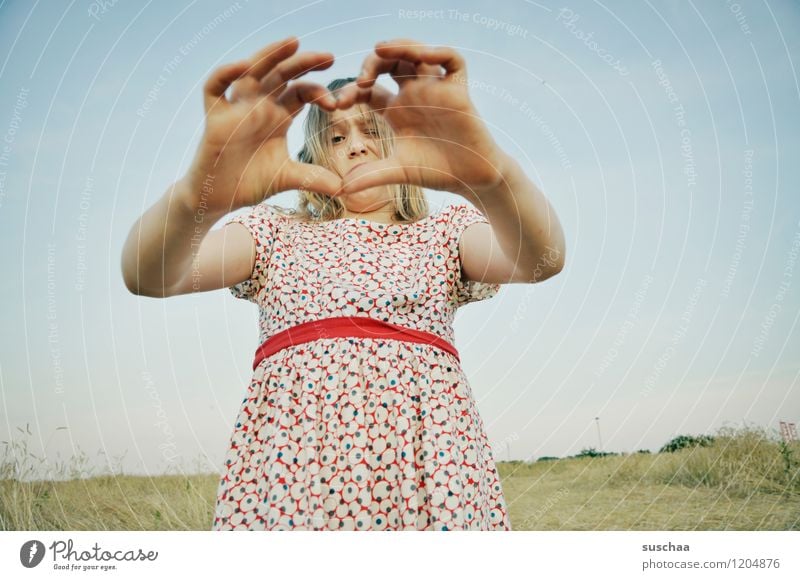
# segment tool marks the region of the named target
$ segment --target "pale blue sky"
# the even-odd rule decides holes
[[[161,300],[135,297],[125,290],[119,268],[121,249],[131,225],[189,165],[203,127],[201,86],[212,68],[247,57],[265,44],[292,34],[301,38],[301,49],[330,50],[338,57],[333,69],[308,76],[320,82],[355,74],[375,41],[403,37],[456,47],[466,58],[474,102],[502,147],[518,159],[555,206],[567,236],[567,266],[559,276],[537,285],[507,285],[495,299],[464,307],[456,321],[457,344],[498,459],[564,455],[598,444],[597,416],[604,450],[656,449],[678,433],[710,433],[724,425],[755,424],[777,429],[779,420],[800,420],[798,313],[800,304],[799,88],[796,63],[800,50],[800,7],[791,1],[597,3],[588,1],[479,3],[404,2],[402,10],[380,2],[120,2],[115,3],[5,2],[0,7],[0,140],[0,239],[3,245],[0,437],[27,423],[50,457],[71,455],[77,446],[91,454],[125,455],[126,470],[156,472],[203,455],[203,470],[218,469],[247,383],[257,338],[256,307],[223,291]],[[456,195],[428,192],[433,207],[461,201]],[[290,132],[292,153],[300,147],[298,124]],[[294,191],[273,198],[276,204],[293,204]]]

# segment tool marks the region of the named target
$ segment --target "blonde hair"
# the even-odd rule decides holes
[[[331,160],[332,151],[331,142],[332,134],[330,113],[319,107],[311,105],[304,123],[305,144],[297,156],[298,161],[322,166],[328,169],[334,170]],[[299,188],[298,206],[296,210],[289,210],[289,214],[302,221],[326,221],[341,218],[346,209],[340,199]],[[421,188],[415,185],[404,184],[388,185],[393,194],[394,210],[392,221],[408,223],[427,217],[429,209],[427,200]],[[376,132],[382,159],[392,154],[394,143],[394,133],[390,125],[378,114],[372,111],[365,105],[361,105],[363,114],[369,124]],[[328,90],[335,94],[344,86],[356,80],[354,77],[334,80],[327,85]]]

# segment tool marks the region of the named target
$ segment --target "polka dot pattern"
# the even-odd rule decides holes
[[[325,337],[323,329],[318,340],[288,347],[264,359],[255,370],[236,419],[218,490],[212,530],[511,530],[507,510],[488,438],[467,377],[454,356],[429,345],[390,339]],[[301,223],[262,204],[231,220],[247,227],[257,244],[257,257],[251,278],[230,288],[234,296],[258,303],[260,340],[300,323],[336,316],[365,316],[436,334],[454,344],[452,324],[457,307],[496,296],[500,285],[462,280],[457,242],[468,225],[489,220],[467,204],[451,206],[412,224],[384,224],[349,218],[315,224]]]

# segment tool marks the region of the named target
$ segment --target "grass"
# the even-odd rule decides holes
[[[737,430],[722,428],[710,446],[686,448],[673,453],[635,454],[557,459],[532,463],[518,461],[497,463],[514,530],[800,530],[800,442],[785,444],[762,429],[749,427]],[[55,465],[29,452],[26,439],[2,442],[5,448],[0,463],[0,530],[210,530],[219,475],[215,474],[171,474],[151,477],[124,475],[114,467],[110,473],[93,475],[87,455],[80,453],[69,462],[56,461]]]
[[[786,446],[760,428],[735,429],[723,428],[710,446],[688,448],[672,453],[618,455],[592,458],[574,458],[532,463],[511,462],[498,465],[511,516],[512,528],[520,530],[800,530],[800,441]]]

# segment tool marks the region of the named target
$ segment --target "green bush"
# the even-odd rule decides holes
[[[715,437],[703,435],[696,436],[688,435],[681,435],[674,438],[659,449],[659,453],[670,452],[675,452],[682,449],[700,446],[703,447],[707,447],[712,445]]]
[[[593,447],[581,449],[581,452],[574,456],[572,456],[576,458],[591,457],[591,458],[618,455],[617,453],[609,452],[605,452],[597,450]]]

